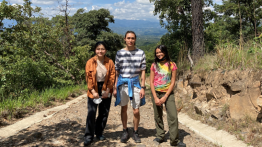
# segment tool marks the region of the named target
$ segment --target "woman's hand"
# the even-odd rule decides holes
[[[102,98],[108,98],[109,96],[109,90],[105,91],[102,95]]]
[[[159,98],[155,98],[155,103],[157,106],[161,106],[162,104]]]
[[[92,88],[91,92],[94,98],[95,99],[99,98],[99,94],[93,89]]]
[[[117,95],[117,88],[114,88],[113,93],[113,94],[116,99]]]
[[[99,98],[99,94],[96,92],[94,92],[93,95],[94,99],[95,99]]]
[[[168,97],[164,96],[160,99],[159,98],[161,105],[165,103],[167,98]]]

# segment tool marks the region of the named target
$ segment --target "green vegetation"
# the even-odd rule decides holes
[[[33,8],[29,0],[24,0],[24,5],[9,5],[5,0],[0,3],[1,14],[0,15],[0,58],[0,98],[1,112],[8,110],[8,114],[12,114],[14,109],[26,108],[28,106],[32,107],[42,103],[47,106],[50,100],[54,99],[64,99],[69,95],[66,91],[74,88],[85,82],[85,66],[86,62],[93,54],[92,48],[94,43],[102,40],[106,42],[109,47],[108,56],[114,59],[115,53],[119,48],[123,47],[122,41],[122,36],[114,33],[108,28],[108,24],[114,22],[113,17],[107,9],[93,10],[85,13],[83,9],[79,9],[76,14],[72,16],[68,16],[68,12],[64,11],[64,16],[58,15],[50,20],[41,16],[41,8],[37,7]],[[8,28],[4,28],[3,19],[15,20],[17,24]],[[52,92],[56,93],[54,98]]]
[[[86,84],[81,84],[77,85],[73,85],[67,86],[60,88],[48,88],[41,92],[35,90],[29,94],[24,95],[18,99],[13,99],[11,98],[2,100],[0,104],[0,112],[1,116],[0,117],[9,118],[13,117],[18,118],[20,118],[25,112],[26,114],[28,110],[36,110],[42,107],[53,106],[51,105],[56,105],[55,102],[60,102],[60,103],[64,101],[70,96],[75,97],[83,94],[84,89],[86,91],[87,87]]]
[[[193,72],[207,71],[221,69],[226,70],[237,69],[241,70],[248,69],[260,69],[261,71],[262,65],[261,61],[262,55],[262,34],[262,27],[261,23],[262,15],[262,0],[251,0],[247,1],[241,0],[223,0],[221,6],[217,4],[213,5],[214,0],[202,0],[203,4],[202,11],[203,9],[204,50],[205,48],[205,54],[196,60],[194,60]],[[168,46],[172,59],[177,62],[178,68],[178,75],[183,74],[183,71],[190,69],[190,64],[188,56],[188,51],[191,58],[195,55],[194,50],[192,31],[193,33],[192,18],[193,13],[191,0],[149,0],[154,3],[155,7],[154,13],[161,19],[161,23],[169,32],[161,37],[160,44],[164,44]],[[221,119],[214,119],[208,114],[197,115],[195,111],[194,102],[185,104],[182,110],[192,118],[200,121],[216,128],[225,130],[233,134],[238,138],[253,146],[261,146],[262,139],[260,135],[262,132],[261,119],[253,120],[247,116],[246,118],[238,120],[231,119],[228,115],[230,109],[228,105],[223,105]],[[185,102],[191,101],[190,98],[184,98],[181,100]],[[208,7],[213,6],[215,10],[205,9],[203,7]],[[202,30],[198,30],[200,35]],[[163,23],[165,19],[167,23]],[[181,101],[178,101],[180,106]],[[203,43],[199,41],[199,44]]]
[[[260,68],[260,61],[256,60],[260,57],[260,48],[261,44],[259,35],[261,34],[262,30],[261,24],[262,12],[261,3],[262,5],[262,0],[239,1],[233,0],[223,1],[221,5],[215,4],[214,6],[212,0],[204,0],[205,7],[213,5],[214,11],[207,9],[203,10],[203,16],[205,50],[206,55],[196,65],[195,69],[204,68],[204,69],[223,68],[229,69],[232,68],[245,68],[249,64],[251,64],[250,68]],[[189,63],[187,55],[188,51],[192,52],[192,18],[191,1],[189,0],[182,1],[164,0],[154,1],[156,0],[149,0],[155,4],[155,14],[159,14],[160,24],[165,27],[169,32],[161,37],[160,44],[164,44],[168,46],[171,57],[174,61],[176,61],[179,68],[189,69]],[[167,23],[163,23],[165,19]],[[256,58],[252,58],[254,54]],[[184,63],[177,63],[182,62]]]
[[[244,44],[243,45],[242,50],[241,50],[239,45],[236,45],[232,43],[222,44],[224,45],[219,45],[216,47],[216,51],[215,53],[207,54],[201,59],[199,61],[195,66],[194,69],[197,70],[204,70],[223,69],[227,69],[225,70],[232,69],[248,69],[246,68],[253,69],[261,69],[262,67],[262,61],[260,60],[262,57],[262,49],[261,51],[262,44],[259,42],[253,41],[252,43],[248,42]]]

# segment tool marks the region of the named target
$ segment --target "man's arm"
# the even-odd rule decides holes
[[[141,73],[141,86],[144,87],[145,85],[145,70],[142,70]],[[143,88],[141,88],[140,93],[140,98],[142,99],[145,95],[145,89]]]
[[[144,87],[145,85],[145,78],[146,80],[145,74],[145,70],[142,70],[141,73],[141,86]]]

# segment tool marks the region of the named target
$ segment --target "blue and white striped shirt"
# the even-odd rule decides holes
[[[115,69],[119,72],[122,77],[134,77],[140,74],[142,70],[145,70],[146,68],[146,59],[145,54],[143,50],[135,48],[137,49],[130,51],[128,51],[124,49],[119,50],[116,54],[115,63]]]

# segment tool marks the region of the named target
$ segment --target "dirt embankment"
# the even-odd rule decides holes
[[[228,71],[222,70],[215,70],[217,71],[191,72],[185,72],[180,76],[178,78],[175,89],[175,97],[178,105],[184,105],[184,109],[181,111],[186,113],[195,119],[201,120],[202,122],[230,132],[231,133],[236,135],[239,139],[243,140],[247,143],[254,145],[262,146],[262,125],[260,124],[262,119],[262,97],[261,93],[262,71],[242,70],[232,70]]]

